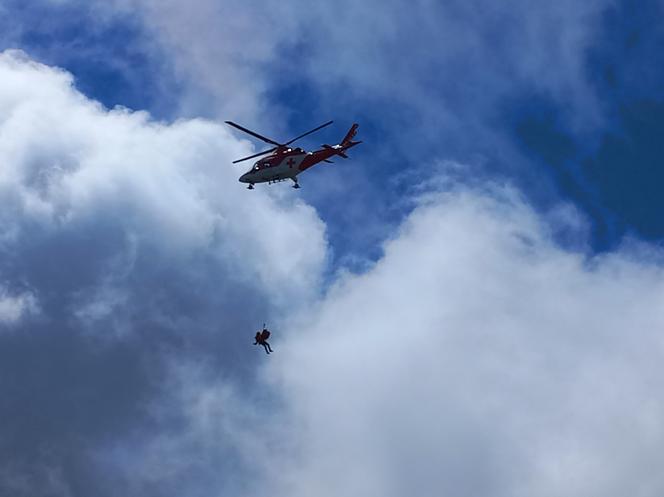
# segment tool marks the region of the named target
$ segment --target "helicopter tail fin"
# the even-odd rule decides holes
[[[353,145],[358,143],[360,142],[353,142],[352,139],[356,136],[359,125],[356,123],[354,123],[345,136],[340,144],[344,147],[352,146]]]

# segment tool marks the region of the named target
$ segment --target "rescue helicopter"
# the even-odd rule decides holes
[[[320,162],[332,163],[330,157],[339,156],[345,159],[348,158],[345,151],[363,142],[353,140],[357,132],[358,124],[353,124],[345,136],[339,144],[333,145],[324,144],[321,149],[308,152],[301,148],[295,148],[289,147],[292,143],[321,129],[333,123],[333,120],[323,124],[284,143],[280,143],[257,133],[231,121],[224,121],[229,125],[269,144],[274,146],[267,150],[233,161],[234,164],[262,156],[268,155],[255,162],[251,169],[240,177],[238,181],[248,184],[248,189],[254,189],[254,184],[267,182],[269,184],[284,181],[289,179],[293,181],[293,188],[300,188],[297,177],[302,172]]]

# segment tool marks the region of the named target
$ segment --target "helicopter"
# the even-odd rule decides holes
[[[293,188],[300,188],[297,177],[302,172],[320,162],[332,163],[330,157],[339,156],[345,159],[348,158],[345,151],[363,142],[353,140],[357,132],[358,124],[353,124],[341,142],[336,145],[323,144],[321,149],[308,152],[301,148],[295,148],[289,147],[292,143],[333,123],[333,120],[323,124],[284,143],[279,143],[235,123],[231,121],[224,121],[229,125],[269,144],[274,145],[270,149],[233,161],[233,164],[270,154],[255,162],[251,169],[242,175],[238,180],[243,183],[248,183],[248,189],[253,190],[256,183],[274,183],[284,181],[289,179],[293,181]]]

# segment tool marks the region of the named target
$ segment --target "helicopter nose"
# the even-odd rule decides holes
[[[248,182],[247,173],[245,173],[239,178],[239,182],[246,183]]]

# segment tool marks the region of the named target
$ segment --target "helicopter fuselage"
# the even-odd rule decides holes
[[[302,171],[299,169],[308,153],[300,149],[292,149],[284,152],[274,154],[256,161],[250,170],[243,174],[239,179],[240,182],[249,184],[269,182],[276,182],[294,178]]]
[[[320,162],[328,160],[330,157],[341,154],[350,147],[354,146],[358,142],[353,142],[343,145],[328,146],[322,149],[311,152],[307,152],[299,148],[293,149],[288,149],[263,158],[255,162],[251,169],[244,174],[239,178],[239,182],[251,184],[269,182],[267,183],[277,182],[289,179],[294,179],[297,175],[316,164]]]

